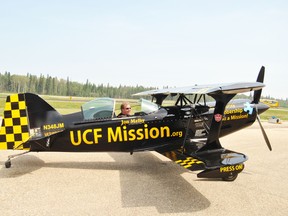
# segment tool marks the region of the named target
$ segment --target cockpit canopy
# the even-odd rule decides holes
[[[82,105],[81,109],[82,109],[83,116],[85,120],[89,119],[106,118],[112,118],[113,116],[115,105],[115,100],[111,98],[97,98]]]
[[[120,106],[121,102],[117,103],[116,99],[110,98],[97,98],[84,104],[81,107],[84,120],[94,119],[111,118],[115,118],[119,111],[120,114]],[[160,109],[160,106],[150,101],[143,99],[141,99],[135,103],[131,104],[132,107],[135,115],[139,114],[144,115],[154,112]],[[117,108],[115,107],[118,106]]]

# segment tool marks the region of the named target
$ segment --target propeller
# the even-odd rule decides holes
[[[254,103],[256,107],[256,117],[261,129],[263,136],[268,147],[271,152],[272,150],[272,148],[270,142],[266,133],[263,127],[261,122],[260,115],[258,113],[258,106],[260,105],[259,103],[262,91],[262,89],[254,91],[254,95],[252,103]],[[256,81],[259,82],[263,83],[264,82],[265,68],[263,65],[260,70]],[[266,110],[264,107],[263,110]]]
[[[262,125],[260,117],[258,114],[258,109],[255,110],[257,110],[257,114],[256,117],[261,129],[263,136],[268,147],[271,152],[272,150],[272,148],[270,142],[266,133]]]

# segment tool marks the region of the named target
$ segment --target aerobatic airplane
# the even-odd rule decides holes
[[[49,151],[60,152],[124,152],[155,151],[169,158],[183,167],[193,171],[199,171],[197,176],[201,178],[220,178],[227,181],[233,181],[244,168],[244,163],[247,159],[247,155],[223,148],[219,138],[237,131],[253,124],[257,118],[269,149],[272,150],[270,143],[262,126],[259,115],[270,107],[260,102],[261,93],[263,86],[265,68],[263,66],[260,71],[256,82],[241,82],[225,84],[201,85],[179,88],[158,89],[137,93],[136,96],[151,96],[153,100],[140,99],[138,112],[135,112],[133,116],[121,118],[116,118],[115,107],[116,100],[112,98],[98,98],[82,105],[80,111],[72,114],[62,115],[40,97],[31,93],[21,93],[8,96],[6,101],[0,135],[0,149],[5,150],[9,149],[22,150],[21,154],[11,155],[5,163],[6,168],[11,167],[11,159],[17,156],[31,152]],[[232,99],[236,94],[254,91],[254,99]],[[169,98],[175,98],[174,104],[165,106],[163,102]]]

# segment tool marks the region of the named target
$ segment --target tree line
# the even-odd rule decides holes
[[[4,73],[0,73],[0,92],[4,92],[11,93],[28,92],[37,94],[48,95],[70,96],[91,97],[102,97],[125,98],[132,98],[132,94],[143,91],[155,89],[151,87],[149,88],[141,86],[132,86],[120,85],[117,87],[108,85],[101,84],[97,85],[92,83],[87,79],[85,84],[69,80],[68,76],[66,80],[64,79],[60,79],[56,77],[52,77],[49,75],[45,76],[41,74],[38,78],[38,76],[27,73],[27,75],[12,75],[9,71]]]

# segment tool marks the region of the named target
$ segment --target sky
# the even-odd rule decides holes
[[[167,86],[174,87],[191,86],[197,84],[207,84],[224,83],[244,81],[251,82],[255,81],[261,66],[265,66],[266,70],[265,81],[266,87],[262,90],[262,95],[284,99],[288,98],[288,0],[282,0],[248,0],[203,0],[147,0],[143,1],[131,0],[80,0],[51,0],[47,1],[35,0],[0,0],[0,73],[8,72],[12,74],[25,75],[29,73],[33,75],[48,75],[82,83],[88,81],[97,85],[101,84],[113,86],[126,85],[162,88]]]

